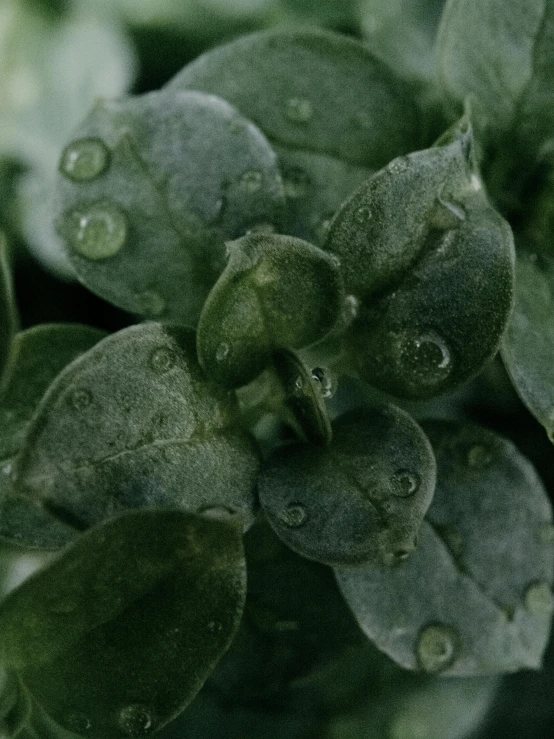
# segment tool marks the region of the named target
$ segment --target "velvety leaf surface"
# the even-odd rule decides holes
[[[389,565],[414,549],[416,537],[424,515],[432,499],[435,482],[435,463],[430,444],[418,425],[409,415],[395,406],[383,404],[366,411],[347,414],[333,425],[333,442],[323,451],[304,444],[290,445],[277,450],[262,468],[258,484],[261,505],[275,531],[286,544],[305,557],[331,565],[377,562]]]
[[[510,442],[483,428],[436,421],[425,425],[434,447],[437,463],[437,489],[414,554],[391,570],[371,564],[355,569],[336,569],[339,585],[366,635],[404,668],[454,675],[471,675],[511,672],[524,668],[538,668],[548,639],[554,603],[551,589],[554,571],[552,512],[544,488],[534,469]]]
[[[513,384],[524,403],[546,430],[550,440],[554,439],[554,326],[552,320],[554,309],[554,262],[545,255],[537,256],[522,249],[518,254],[516,268],[516,287],[514,311],[504,338],[502,348],[502,357]]]
[[[80,280],[94,292],[130,312],[184,324],[196,323],[205,297],[224,265],[224,241],[242,236],[246,230],[261,223],[278,223],[284,203],[283,188],[275,154],[262,133],[224,100],[195,91],[164,91],[113,102],[99,102],[75,134],[60,158],[58,186],[57,226]]]
[[[197,363],[194,332],[187,329],[171,329],[156,323],[146,323],[127,328],[106,338],[64,370],[51,386],[39,407],[14,468],[14,490],[44,506],[65,522],[79,529],[101,520],[122,509],[138,507],[178,507],[193,512],[209,508],[227,508],[241,517],[246,528],[253,520],[255,505],[253,490],[259,465],[257,452],[249,435],[234,427],[235,396],[207,381]]]
[[[12,338],[17,330],[19,322],[13,289],[10,259],[5,235],[0,230],[0,373],[4,372],[4,368],[6,363]]]
[[[16,672],[37,702],[56,723],[69,730],[104,739],[149,735],[179,713],[193,698],[231,642],[242,613],[246,587],[245,561],[239,527],[174,510],[158,511],[132,511],[90,530],[46,568],[41,570],[10,594],[0,607],[1,650],[5,663]]]
[[[489,203],[473,159],[471,129],[467,127],[450,142],[397,159],[368,180],[341,207],[330,226],[325,248],[339,256],[347,293],[361,304],[348,339],[357,371],[367,382],[400,397],[425,398],[450,390],[476,373],[496,353],[512,307],[514,256],[513,238],[509,225]]]
[[[339,316],[342,297],[342,284],[337,264],[330,255],[304,241],[291,237],[262,233],[253,233],[227,245],[229,257],[227,267],[206,300],[199,322],[197,338],[198,355],[201,366],[210,378],[228,387],[244,385],[255,378],[270,362],[273,350],[282,347],[299,348],[315,343],[328,333]]]
[[[438,52],[442,83],[447,93],[460,102],[469,97],[478,120],[492,135],[509,132],[517,139],[536,148],[552,137],[554,125],[554,90],[552,84],[552,59],[554,52],[554,2],[550,0],[447,0],[438,36]]]

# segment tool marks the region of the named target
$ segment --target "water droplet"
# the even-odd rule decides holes
[[[308,122],[313,116],[313,110],[311,102],[306,98],[294,97],[287,100],[285,107],[285,114],[290,122],[303,124]]]
[[[120,728],[127,736],[134,737],[138,737],[146,735],[154,730],[154,724],[151,710],[145,706],[138,704],[132,704],[124,708],[120,711],[118,723]]]
[[[389,163],[387,169],[390,174],[396,175],[405,172],[409,167],[409,160],[405,157],[400,157]]]
[[[290,199],[298,199],[306,196],[308,193],[311,186],[311,181],[309,175],[302,169],[298,167],[294,167],[287,170],[284,176],[284,188],[285,196]]]
[[[482,444],[476,444],[471,446],[467,453],[467,463],[469,467],[476,469],[481,469],[485,468],[491,464],[493,458],[491,450]]]
[[[105,171],[108,166],[110,158],[109,150],[102,140],[95,138],[83,138],[72,142],[62,151],[59,167],[60,172],[65,176],[77,182],[88,181],[97,177]]]
[[[539,538],[541,542],[545,544],[549,544],[554,543],[554,526],[550,523],[545,523],[540,526],[539,531]]]
[[[153,291],[146,291],[137,295],[137,301],[139,308],[139,313],[148,316],[157,317],[163,314],[166,309],[166,302],[159,294]]]
[[[435,333],[426,333],[413,337],[407,336],[400,342],[399,357],[404,375],[413,382],[426,386],[433,386],[445,380],[450,374],[452,370],[452,360],[450,351],[445,341]]]
[[[210,621],[207,625],[208,630],[213,633],[217,633],[222,631],[223,629],[223,624],[219,621]]]
[[[92,726],[90,719],[86,715],[81,713],[76,712],[68,715],[66,720],[67,728],[72,731],[78,734],[84,733],[90,730]]]
[[[87,206],[77,208],[70,213],[63,227],[75,252],[91,260],[102,260],[112,257],[119,252],[125,243],[127,236],[127,219],[123,212],[116,206],[106,201],[100,201]]]
[[[220,362],[226,359],[230,352],[230,347],[228,343],[222,341],[217,347],[215,357],[216,361]]]
[[[460,205],[444,200],[439,197],[433,206],[429,218],[430,225],[436,229],[447,230],[458,228],[462,222],[466,219],[466,214],[464,210]]]
[[[372,216],[372,212],[370,208],[366,206],[360,206],[354,213],[354,219],[359,226],[364,226],[371,220]]]
[[[292,503],[287,506],[287,508],[280,512],[279,517],[284,524],[292,528],[297,528],[303,525],[307,521],[308,515],[304,506],[299,503]]]
[[[329,369],[322,367],[317,367],[311,370],[311,379],[314,381],[319,392],[324,399],[328,399],[332,397],[336,390],[336,380],[333,373],[331,373]]]
[[[401,469],[396,472],[391,478],[391,484],[392,494],[398,497],[409,497],[415,494],[419,488],[421,483],[421,480],[418,474],[410,472],[409,470]]]
[[[79,411],[83,411],[91,405],[92,401],[92,395],[90,391],[81,388],[77,388],[72,392],[70,396],[70,400],[71,404],[75,410]]]
[[[165,347],[161,347],[154,350],[150,357],[150,367],[157,372],[165,372],[173,368],[177,361],[177,357],[175,353],[172,349]]]
[[[550,585],[544,581],[540,583],[535,583],[529,586],[525,593],[524,600],[526,608],[534,615],[539,616],[550,614],[554,605],[554,597]]]
[[[345,297],[344,304],[344,311],[348,324],[349,324],[357,318],[359,311],[360,305],[360,301],[353,295],[349,295]]]
[[[420,633],[418,638],[416,651],[419,663],[423,670],[434,673],[443,671],[451,666],[455,661],[458,649],[458,643],[459,639],[456,633],[451,627],[441,624],[434,624],[424,628]]]
[[[258,170],[249,170],[244,172],[240,178],[240,185],[243,190],[251,194],[260,190],[263,180],[262,172]]]

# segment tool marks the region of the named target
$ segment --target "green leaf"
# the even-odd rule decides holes
[[[308,243],[296,238],[263,233],[252,233],[227,245],[228,264],[206,301],[199,322],[197,340],[199,361],[207,375],[215,381],[229,387],[244,385],[251,381],[270,363],[272,352],[281,347],[299,348],[318,342],[329,332],[339,316],[342,302],[342,285],[338,266],[331,256]]]
[[[513,237],[508,223],[490,205],[473,161],[471,128],[466,127],[453,141],[394,160],[360,187],[351,198],[344,203],[331,224],[325,247],[339,256],[346,290],[361,306],[348,338],[353,362],[361,378],[399,397],[424,398],[452,389],[476,374],[497,351],[512,307],[514,259]]]
[[[522,249],[518,254],[516,266],[516,288],[514,312],[508,326],[502,347],[502,357],[515,389],[529,410],[545,428],[550,439],[554,442],[554,327],[551,322],[554,308],[554,261],[545,255],[538,256]]]
[[[17,673],[38,704],[62,727],[80,733],[86,724],[86,736],[104,739],[148,735],[172,719],[191,701],[230,644],[241,618],[246,588],[246,573],[240,530],[235,526],[174,510],[162,511],[132,511],[90,530],[47,567],[34,575],[9,595],[0,607],[1,652],[4,662]]]
[[[437,491],[421,530],[418,547],[408,560],[389,570],[372,564],[356,569],[336,569],[339,585],[365,634],[402,667],[451,675],[472,675],[511,672],[524,668],[538,668],[548,639],[554,603],[551,588],[554,572],[552,509],[536,471],[511,443],[489,430],[439,421],[425,425],[437,457]]]
[[[282,540],[295,551],[304,556],[331,565],[379,562],[388,566],[414,549],[417,533],[432,498],[435,484],[435,463],[430,444],[418,425],[407,413],[392,405],[382,405],[363,411],[346,414],[333,426],[333,442],[323,451],[303,444],[285,446],[275,452],[262,468],[258,484],[261,505],[271,525]]]
[[[552,85],[552,57],[554,53],[554,2],[550,0],[528,0],[523,3],[518,0],[448,0],[439,29],[438,52],[442,83],[446,92],[455,100],[462,101],[470,97],[473,111],[481,126],[487,128],[491,137],[506,134],[530,146],[536,151],[547,139],[551,139],[554,126],[554,91]]]
[[[7,359],[11,342],[14,335],[18,328],[19,321],[15,299],[11,269],[11,265],[8,250],[7,241],[5,235],[0,230],[0,378],[1,378]]]
[[[241,519],[246,529],[252,523],[255,510],[254,489],[259,462],[252,438],[235,426],[236,402],[234,396],[205,380],[196,360],[194,331],[186,329],[171,329],[156,323],[146,323],[125,329],[103,340],[65,369],[50,387],[37,411],[13,471],[14,492],[34,501],[77,529],[82,529],[123,509],[139,507],[176,507],[193,512],[208,509],[227,509]]]
[[[258,129],[223,100],[201,93],[164,91],[122,101],[97,103],[62,154],[59,167],[57,225],[79,279],[90,289],[125,310],[152,318],[161,316],[167,321],[187,324],[196,323],[205,298],[224,265],[224,241],[242,236],[246,230],[262,223],[278,224],[285,199],[275,153]]]

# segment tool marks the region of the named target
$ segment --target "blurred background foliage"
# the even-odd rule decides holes
[[[413,83],[427,100],[433,99],[434,39],[444,0],[0,0],[0,230],[6,234],[11,248],[22,327],[50,321],[80,321],[114,331],[132,322],[132,318],[89,293],[74,280],[50,220],[49,202],[61,147],[97,97],[110,98],[157,89],[200,52],[238,35],[261,28],[303,25],[326,27],[360,38],[401,76]],[[434,739],[550,738],[554,733],[554,643],[549,646],[543,671],[501,678],[437,679],[402,671],[362,638],[338,595],[328,568],[297,557],[267,532],[255,528],[246,536],[251,549],[249,578],[251,587],[243,626],[238,639],[189,709],[159,735],[163,739],[205,739]],[[499,359],[459,393],[426,406],[423,415],[461,417],[484,423],[512,438],[539,470],[552,497],[552,445],[516,397]],[[0,552],[0,596],[14,587],[50,557],[3,548]],[[333,402],[341,409],[363,403],[365,390],[345,384]],[[420,415],[415,404],[405,404],[414,415]]]

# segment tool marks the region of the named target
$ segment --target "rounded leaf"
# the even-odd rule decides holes
[[[195,512],[211,508],[225,508],[241,517],[246,528],[252,523],[256,506],[253,492],[259,463],[257,452],[250,436],[237,428],[235,423],[236,401],[233,395],[207,381],[197,363],[194,332],[187,329],[172,329],[156,323],[147,323],[127,328],[108,337],[65,369],[51,386],[38,409],[14,468],[14,491],[31,499],[77,529],[82,529],[123,509],[138,507],[176,507]]]
[[[325,247],[340,257],[346,292],[360,301],[359,311],[347,338],[358,374],[372,384],[399,397],[425,398],[450,390],[477,373],[496,352],[512,308],[514,260],[513,238],[509,224],[491,207],[473,163],[471,130],[466,128],[454,141],[395,160],[363,184],[339,211],[331,224]]]
[[[271,525],[282,540],[295,551],[306,557],[331,565],[379,562],[389,566],[397,560],[405,558],[415,547],[415,540],[424,515],[432,499],[435,482],[435,463],[430,444],[418,425],[407,413],[392,405],[382,405],[363,411],[346,414],[333,426],[333,442],[323,451],[301,443],[280,448],[262,468],[258,484],[261,504]]]
[[[471,675],[511,672],[524,668],[538,668],[549,636],[554,600],[551,590],[554,573],[552,510],[542,484],[532,466],[509,441],[483,428],[436,421],[425,425],[437,457],[437,488],[413,556],[391,570],[371,563],[357,569],[336,569],[339,585],[365,634],[402,667],[447,675]]]
[[[283,188],[275,154],[262,133],[224,100],[195,91],[164,91],[113,102],[98,102],[61,155],[58,183],[57,226],[79,279],[91,290],[125,310],[145,316],[183,324],[196,322],[205,298],[224,265],[224,240],[236,238],[257,224],[279,222],[284,202]]]
[[[87,736],[102,739],[149,735],[171,720],[191,701],[230,644],[242,616],[246,587],[246,572],[240,529],[227,523],[174,510],[158,511],[130,511],[90,530],[48,566],[31,577],[5,599],[0,608],[1,653],[4,663],[15,670],[35,700],[58,725],[82,735],[85,723]]]
[[[330,331],[340,314],[342,298],[342,284],[338,267],[332,257],[314,246],[297,238],[264,233],[252,233],[227,245],[229,260],[225,270],[206,300],[199,322],[197,340],[199,361],[207,375],[214,380],[228,387],[244,385],[254,379],[270,362],[273,349],[284,347],[299,348],[318,342]]]

